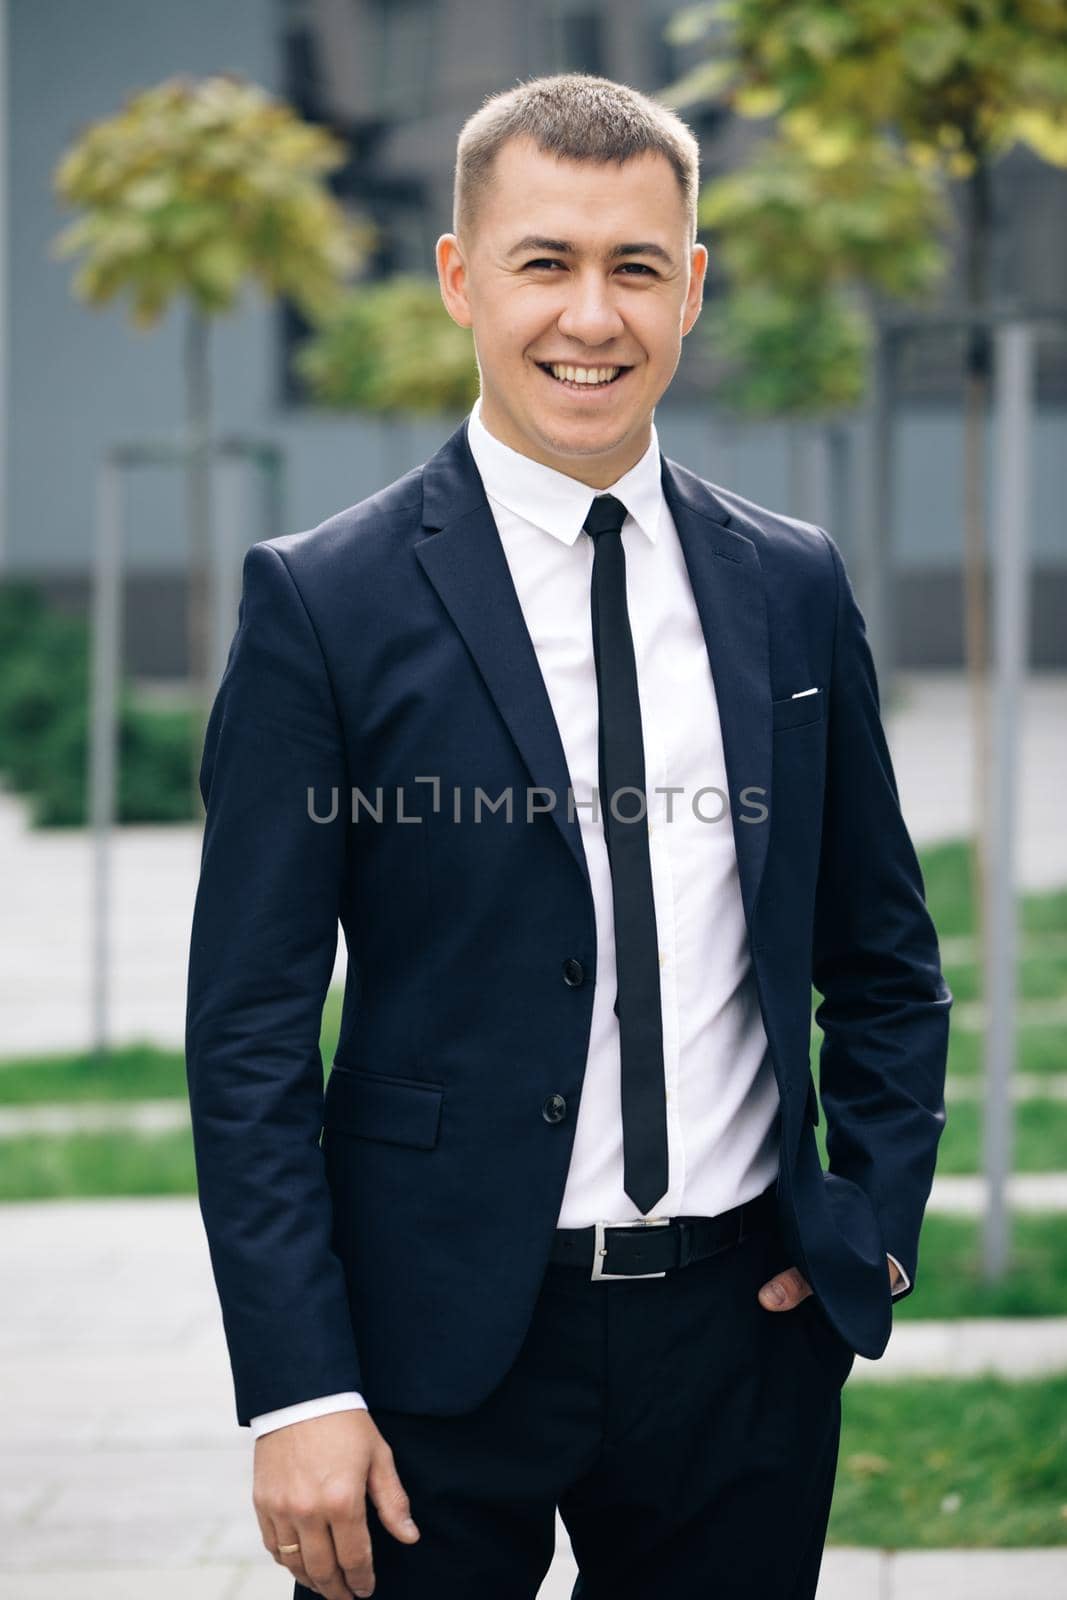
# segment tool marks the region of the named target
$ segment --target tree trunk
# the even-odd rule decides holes
[[[198,781],[209,707],[207,678],[208,642],[212,635],[210,618],[212,529],[211,476],[211,402],[209,348],[209,319],[195,304],[190,304],[186,328],[185,367],[188,458],[186,462],[186,493],[188,544],[188,575],[186,629],[192,724],[192,763],[191,778],[193,817],[203,817],[204,809]]]

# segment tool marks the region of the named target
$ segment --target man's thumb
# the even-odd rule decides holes
[[[390,1460],[382,1461],[376,1457],[368,1476],[368,1490],[373,1500],[380,1519],[387,1530],[396,1537],[412,1543],[420,1537],[419,1531],[411,1515],[409,1500],[394,1466]]]

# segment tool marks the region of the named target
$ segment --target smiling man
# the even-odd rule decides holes
[[[240,622],[207,732],[201,781],[208,813],[190,959],[187,1057],[200,1195],[233,1368],[238,1420],[256,1434],[253,1499],[266,1548],[294,1574],[296,1596],[534,1600],[552,1557],[558,1508],[580,1567],[575,1600],[809,1600],[815,1593],[834,1482],[843,1388],[856,1353],[880,1357],[891,1333],[893,1296],[911,1292],[941,1129],[949,1005],[918,864],[900,812],[865,631],[836,543],[825,531],[711,485],[660,453],[653,416],[700,310],[708,250],[696,241],[697,145],[681,119],[625,85],[562,74],[494,95],[461,130],[453,227],[436,245],[440,290],[453,320],[473,330],[482,392],[471,413],[431,460],[313,530],[255,544],[246,557]],[[324,1094],[317,1037],[341,919],[349,953],[340,1041]],[[829,1171],[820,1166],[809,1043],[811,985],[817,987]]]

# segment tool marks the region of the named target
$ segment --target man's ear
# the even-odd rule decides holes
[[[471,328],[473,320],[467,295],[467,264],[459,239],[454,233],[445,233],[439,237],[435,249],[435,256],[440,290],[445,306],[453,320],[461,327]]]
[[[683,337],[687,335],[698,319],[702,305],[704,283],[709,256],[707,248],[702,244],[698,244],[693,247],[690,272],[690,282],[683,315],[682,330]]]

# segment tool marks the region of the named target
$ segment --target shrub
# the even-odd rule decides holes
[[[85,621],[50,611],[36,587],[21,582],[0,585],[0,769],[13,789],[27,797],[33,823],[45,826],[84,826],[88,817],[89,630]],[[186,821],[194,817],[191,788],[194,724],[192,710],[148,708],[137,703],[131,685],[121,686],[119,713],[117,818],[122,822]]]

